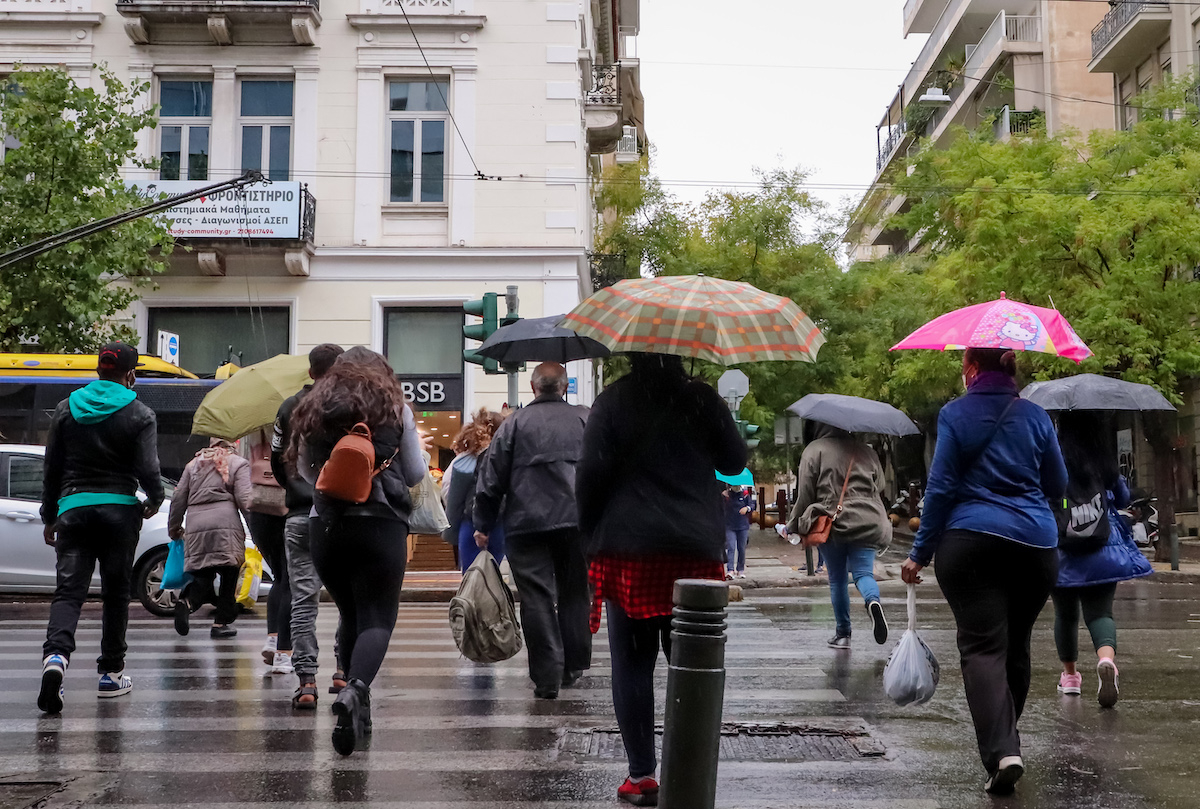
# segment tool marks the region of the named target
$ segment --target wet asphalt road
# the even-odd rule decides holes
[[[254,617],[240,619],[238,639],[210,641],[198,614],[189,638],[176,637],[170,623],[134,609],[127,671],[135,681],[134,694],[113,700],[96,700],[92,661],[98,651],[98,608],[88,607],[67,681],[67,705],[62,717],[40,717],[35,704],[46,603],[0,606],[0,776],[67,784],[46,806],[88,805],[212,809],[348,804],[406,809],[448,809],[456,806],[613,808],[624,762],[564,751],[564,732],[613,727],[607,647],[600,635],[592,674],[554,703],[533,699],[523,657],[485,669],[460,658],[448,633],[444,606],[404,604],[388,661],[374,689],[375,734],[369,749],[341,759],[330,749],[327,683],[335,613],[323,604],[319,627],[323,650],[320,710],[295,713],[289,704],[295,678],[265,675],[259,654],[266,625]],[[718,801],[720,807],[887,807],[891,809],[1014,807],[1069,809],[1193,809],[1200,805],[1200,602],[1195,584],[1145,581],[1120,585],[1117,607],[1122,698],[1116,710],[1102,712],[1095,703],[1095,671],[1085,670],[1084,698],[1059,698],[1049,607],[1034,634],[1035,682],[1023,726],[1027,775],[1012,800],[986,798],[955,655],[952,621],[935,585],[922,585],[918,609],[920,630],[943,664],[938,694],[927,706],[899,708],[882,695],[880,677],[889,649],[872,643],[864,612],[856,608],[854,648],[847,654],[824,647],[833,622],[825,588],[755,592],[731,610],[725,716],[728,721],[789,721],[832,728],[862,727],[887,754],[835,761],[721,761]],[[895,641],[904,623],[903,585],[886,581],[882,587]],[[28,806],[31,800],[0,780],[0,808]]]

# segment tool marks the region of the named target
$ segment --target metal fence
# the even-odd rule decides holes
[[[585,97],[586,103],[592,105],[619,105],[621,100],[620,85],[620,64],[594,66],[592,70],[592,85]]]
[[[1169,3],[1155,0],[1118,0],[1100,22],[1092,31],[1092,57],[1094,58],[1115,38],[1118,33],[1144,9],[1150,8],[1156,11],[1169,11]]]
[[[315,227],[316,205],[315,197],[309,190],[308,185],[304,183],[301,187],[301,218],[300,237],[301,241],[311,242],[315,241]]]

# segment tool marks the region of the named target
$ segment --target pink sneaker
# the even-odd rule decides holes
[[[1064,695],[1077,696],[1081,695],[1082,677],[1081,673],[1068,674],[1064,671],[1061,675],[1057,690],[1059,694]]]
[[[1119,694],[1118,683],[1118,671],[1112,658],[1102,658],[1097,664],[1097,673],[1099,681],[1098,696],[1099,705],[1103,708],[1113,708],[1117,702]]]

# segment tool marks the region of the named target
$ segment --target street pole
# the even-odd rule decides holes
[[[1170,569],[1177,572],[1180,568],[1180,556],[1179,533],[1179,525],[1174,523],[1170,527],[1169,531],[1170,553]]]
[[[519,381],[518,366],[510,365],[506,365],[505,368],[507,373],[508,389],[508,407],[513,410],[519,408]]]
[[[660,805],[666,809],[713,809],[715,802],[724,684],[725,608],[728,603],[729,587],[722,581],[681,579],[674,583],[674,602],[665,712],[660,793]]]

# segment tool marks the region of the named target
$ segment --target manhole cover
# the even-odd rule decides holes
[[[738,761],[846,761],[884,756],[886,748],[862,727],[832,727],[787,723],[722,723],[719,756],[721,760]],[[565,730],[560,743],[560,754],[602,759],[624,759],[625,753],[618,727]],[[663,727],[656,726],[656,748],[661,752]]]
[[[21,782],[7,781],[0,784],[0,809],[27,809],[38,804],[63,786],[60,782],[50,782],[28,781]]]

